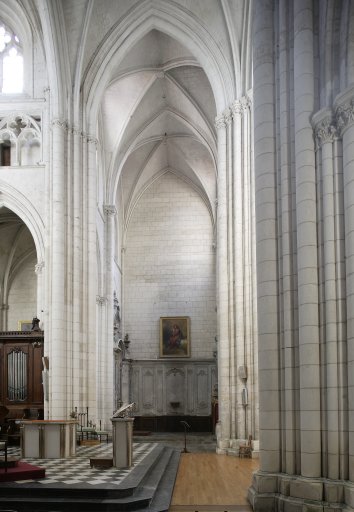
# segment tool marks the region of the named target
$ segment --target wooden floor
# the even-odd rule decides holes
[[[213,512],[222,511],[226,512],[239,511],[250,511],[251,509],[247,501],[247,491],[252,479],[252,473],[258,469],[259,463],[257,459],[249,459],[211,453],[182,453],[169,512],[201,512],[206,511]]]

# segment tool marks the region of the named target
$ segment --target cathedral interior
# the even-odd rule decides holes
[[[246,443],[260,463],[245,489],[254,511],[325,512],[354,510],[354,2],[347,0],[0,0],[0,425],[15,428],[20,421],[77,422],[81,429],[99,425],[100,432],[115,436],[113,413],[129,404],[135,432],[176,433],[187,424],[191,432],[215,435],[215,454],[235,456]]]

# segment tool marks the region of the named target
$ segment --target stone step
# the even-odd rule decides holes
[[[115,489],[94,488],[80,485],[81,488],[66,488],[55,486],[45,486],[37,483],[17,485],[6,484],[0,486],[1,498],[0,511],[12,508],[19,512],[47,511],[74,512],[81,510],[89,512],[132,511],[149,510],[150,512],[167,510],[172,496],[173,486],[176,476],[180,453],[172,448],[161,445],[157,445],[129,474]],[[151,509],[150,504],[156,501],[156,508]],[[161,485],[162,480],[166,483]]]

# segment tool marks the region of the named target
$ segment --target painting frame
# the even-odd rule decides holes
[[[32,327],[32,320],[19,320],[18,323],[18,331],[24,332],[28,332],[31,331]]]
[[[177,316],[173,317],[160,317],[160,358],[189,358],[191,354],[190,331],[190,317],[184,316]]]

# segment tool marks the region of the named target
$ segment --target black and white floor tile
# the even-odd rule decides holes
[[[90,458],[113,458],[113,452],[112,443],[104,443],[91,447],[78,446],[76,456],[63,459],[36,459],[28,458],[20,460],[46,469],[46,478],[37,480],[20,480],[15,483],[20,484],[27,484],[31,482],[36,482],[44,486],[52,485],[76,487],[88,486],[93,487],[117,488],[130,473],[153,449],[157,443],[133,443],[133,464],[132,468],[126,469],[118,469],[113,467],[104,469],[90,467]],[[20,449],[17,447],[9,447],[9,456],[20,457]]]

